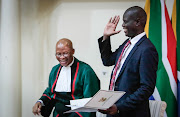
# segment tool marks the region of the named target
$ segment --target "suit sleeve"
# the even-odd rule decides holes
[[[153,48],[148,48],[143,51],[141,56],[139,68],[140,80],[140,87],[132,94],[128,96],[125,100],[118,103],[116,105],[118,109],[119,110],[123,111],[135,109],[137,106],[148,100],[148,99],[152,94],[154,90],[156,82],[156,74],[158,63],[158,55],[156,49],[152,47]]]
[[[98,39],[99,47],[100,52],[102,61],[104,66],[111,66],[115,64],[116,57],[118,52],[117,50],[114,52],[111,51],[111,47],[110,38],[102,42],[103,37],[102,37]]]

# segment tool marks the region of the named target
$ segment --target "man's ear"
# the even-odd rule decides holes
[[[141,23],[140,18],[137,18],[136,21],[136,26],[140,26]]]
[[[75,53],[75,49],[73,49],[72,52],[73,55]]]

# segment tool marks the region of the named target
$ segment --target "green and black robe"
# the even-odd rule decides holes
[[[43,116],[48,117],[51,112],[53,107],[55,107],[53,115],[53,117],[94,117],[96,116],[95,113],[91,113],[79,112],[67,114],[64,114],[62,113],[66,111],[71,109],[65,106],[70,104],[70,100],[85,98],[88,98],[94,96],[94,95],[100,88],[100,82],[98,78],[92,68],[87,64],[75,58],[74,61],[74,62],[71,67],[71,92],[56,92],[55,89],[59,74],[61,70],[62,66],[59,64],[53,67],[50,74],[49,79],[49,85],[45,91],[40,99],[41,100],[42,100],[45,106],[43,106],[41,113]]]

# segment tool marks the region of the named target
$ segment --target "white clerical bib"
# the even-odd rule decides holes
[[[63,66],[61,70],[56,84],[55,91],[58,92],[71,92],[71,67],[70,67],[74,62],[74,57],[73,60],[67,67]]]
[[[57,92],[71,92],[71,67],[62,67],[61,72],[60,70],[59,78],[58,78],[55,90]]]

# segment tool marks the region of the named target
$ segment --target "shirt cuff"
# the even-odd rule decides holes
[[[37,102],[40,102],[42,106],[45,106],[42,100],[38,100]]]

